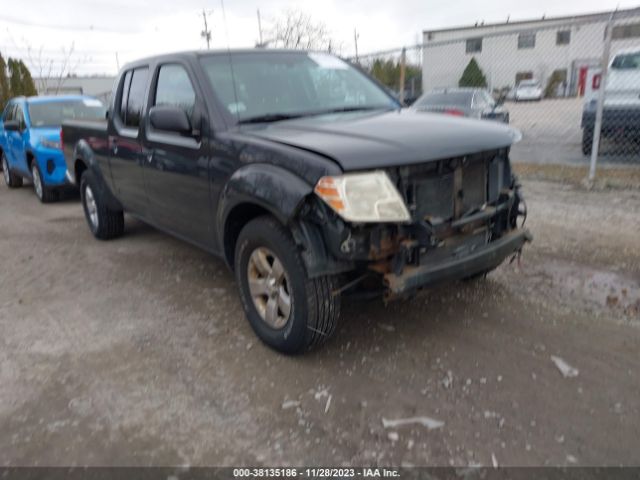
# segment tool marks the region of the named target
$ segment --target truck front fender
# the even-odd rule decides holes
[[[233,269],[236,238],[243,226],[258,215],[269,213],[289,228],[295,242],[300,245],[302,258],[310,278],[339,273],[354,268],[351,262],[338,260],[329,253],[325,245],[320,228],[304,217],[310,213],[309,208],[303,208],[306,198],[313,192],[313,186],[294,174],[279,167],[267,164],[252,164],[236,171],[227,184],[220,197],[218,213],[218,225],[221,225],[219,241],[228,265]]]
[[[237,206],[243,204],[253,204],[268,211],[284,224],[288,224],[296,214],[306,196],[312,192],[313,186],[294,174],[279,167],[267,164],[251,164],[236,171],[229,180],[221,193],[218,211],[218,225],[224,225],[231,211]]]

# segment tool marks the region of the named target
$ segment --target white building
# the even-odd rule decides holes
[[[545,88],[552,73],[565,77],[566,94],[581,94],[585,87],[589,68],[600,65],[604,48],[605,28],[612,15],[612,11],[594,14],[492,24],[480,23],[472,26],[423,31],[423,90],[427,91],[433,88],[457,86],[462,73],[472,58],[476,59],[484,73],[490,89],[512,87],[522,78],[537,78]],[[613,14],[612,53],[624,48],[640,45],[640,8],[618,11]]]
[[[111,76],[91,76],[87,77],[77,76],[78,77],[48,78],[34,78],[34,82],[39,95],[52,95],[79,94],[91,96],[95,97],[101,100],[106,104],[108,103],[115,77]]]

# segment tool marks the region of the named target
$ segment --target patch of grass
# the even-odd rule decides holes
[[[589,165],[580,166],[553,164],[513,163],[513,167],[516,174],[523,179],[533,179],[559,182],[573,184],[579,186],[583,186],[587,185],[587,181]],[[592,187],[595,188],[609,188],[640,189],[640,166],[637,167],[633,166],[615,167],[601,166],[596,171],[596,179]]]

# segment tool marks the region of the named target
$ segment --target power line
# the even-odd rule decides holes
[[[90,26],[82,25],[59,25],[38,23],[4,15],[0,15],[0,21],[18,25],[34,27],[57,30],[68,30],[83,31],[98,32],[124,34],[137,34],[142,32],[139,30],[128,30],[105,28],[100,26],[88,25]]]

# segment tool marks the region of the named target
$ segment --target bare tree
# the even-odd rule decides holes
[[[339,46],[331,40],[329,31],[324,23],[320,22],[314,21],[309,14],[298,10],[288,9],[279,17],[274,21],[272,26],[267,31],[266,40],[261,46],[265,46],[269,45],[275,47],[306,50],[324,50],[331,51],[336,49]]]
[[[44,56],[42,45],[36,52],[30,44],[26,44],[27,60],[31,68],[37,75],[37,88],[40,93],[58,94],[63,86],[66,78],[73,76],[80,63],[88,61],[86,57],[81,57],[75,53],[75,41],[68,48],[64,47],[61,48],[61,55],[57,61],[52,58]]]
[[[27,39],[22,38],[22,45],[18,45],[12,37],[12,42],[16,48],[26,51],[26,62],[30,70],[35,76],[36,87],[39,94],[58,94],[64,85],[65,79],[74,76],[78,66],[82,63],[91,60],[87,55],[81,56],[75,52],[75,42],[72,42],[70,46],[61,48],[59,57],[54,57],[47,55],[42,45],[36,50]]]

